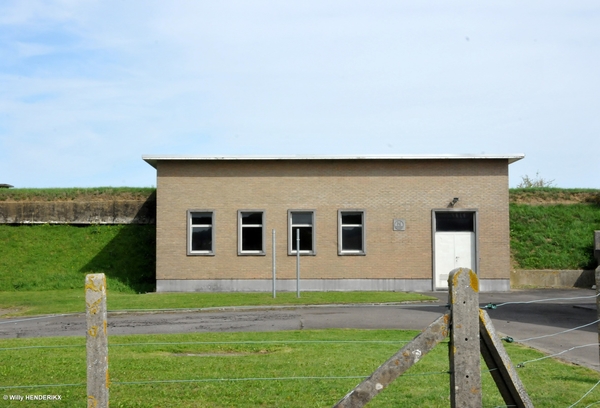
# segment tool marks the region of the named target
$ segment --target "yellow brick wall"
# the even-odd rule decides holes
[[[295,279],[295,257],[287,254],[288,237],[287,212],[290,208],[315,210],[316,256],[302,256],[302,279],[378,278],[432,279],[432,209],[445,209],[453,197],[460,197],[455,209],[477,209],[479,218],[479,277],[485,279],[509,279],[508,161],[503,159],[436,160],[317,160],[159,161],[157,165],[158,178],[157,209],[157,279],[271,279],[271,230],[276,229],[277,272],[280,279]],[[364,209],[366,213],[366,256],[339,256],[337,248],[338,209]],[[186,251],[186,224],[187,210],[215,210],[215,256],[187,256]],[[265,211],[265,236],[266,256],[237,256],[237,210],[260,209]],[[406,231],[393,231],[392,224],[395,218],[406,219]]]

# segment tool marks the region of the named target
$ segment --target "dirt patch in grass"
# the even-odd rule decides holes
[[[10,316],[22,312],[24,308],[20,308],[16,307],[14,308],[0,308],[0,316]]]
[[[271,354],[273,351],[263,350],[252,352],[237,352],[233,351],[229,352],[223,352],[201,353],[173,353],[172,356],[179,357],[232,357],[254,355],[262,355]]]

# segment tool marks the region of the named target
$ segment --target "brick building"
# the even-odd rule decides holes
[[[447,274],[456,267],[470,267],[479,274],[481,291],[504,291],[510,289],[508,165],[524,157],[516,155],[355,156],[311,157],[217,157],[143,156],[144,160],[157,169],[157,291],[271,291],[272,281],[273,229],[275,233],[277,287],[281,290],[296,290],[296,270],[297,230],[300,236],[301,286],[302,291],[367,290],[426,291],[447,289]]]

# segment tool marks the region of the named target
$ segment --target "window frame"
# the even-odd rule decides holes
[[[297,238],[294,236],[292,236],[294,227],[298,225],[302,226],[306,226],[306,224],[292,224],[292,213],[311,213],[312,243],[312,248],[310,251],[304,250],[300,250],[300,256],[314,256],[317,254],[316,247],[316,210],[312,209],[292,209],[288,211],[288,255],[292,256],[296,256],[296,250],[293,250],[293,244]]]
[[[215,256],[215,210],[199,209],[194,209],[192,210],[187,210],[187,256]],[[211,249],[199,251],[200,250],[192,250],[192,236],[193,226],[192,221],[193,215],[199,213],[210,214],[211,218]],[[208,224],[196,224],[204,226]]]
[[[358,256],[362,256],[366,255],[366,209],[339,209],[338,212],[338,255],[341,256],[353,255]],[[362,229],[361,240],[362,238],[362,250],[343,250],[343,236],[342,231],[344,226],[360,226]],[[342,224],[342,215],[346,213],[360,213],[362,217],[362,224]]]
[[[238,256],[262,256],[266,255],[265,248],[265,210],[245,210],[238,210],[237,214],[238,220]],[[261,231],[261,250],[243,250],[242,246],[243,242],[243,230],[244,226],[242,223],[242,213],[261,213],[261,225],[260,223]],[[245,227],[251,227],[256,228],[259,224],[249,224]]]

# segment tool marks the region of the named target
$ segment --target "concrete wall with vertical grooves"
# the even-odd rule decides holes
[[[146,200],[120,200],[98,201],[32,201],[0,202],[0,224],[156,224],[156,201],[153,197]]]

